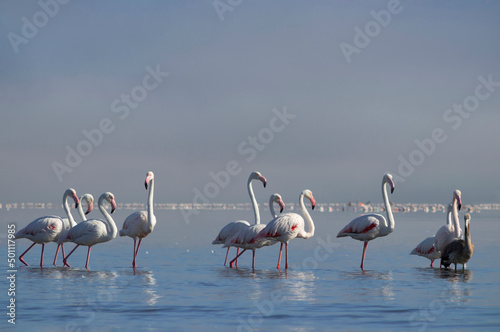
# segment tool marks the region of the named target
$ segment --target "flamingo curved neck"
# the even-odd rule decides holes
[[[459,237],[460,235],[460,227],[458,211],[458,202],[456,198],[454,198],[453,201],[452,205],[453,225],[454,229],[453,230],[455,237]]]
[[[103,215],[105,219],[104,222],[106,224],[107,234],[108,232],[108,237],[112,238],[112,239],[116,237],[118,231],[115,223],[112,217],[111,216],[104,207],[103,205],[104,201],[104,197],[100,197],[98,203],[99,209]]]
[[[451,225],[453,224],[452,217],[452,207],[448,206],[447,213],[447,225]]]
[[[303,238],[307,239],[313,236],[315,232],[315,228],[314,223],[308,211],[305,206],[303,199],[304,199],[304,194],[301,194],[299,198],[299,202],[302,213],[304,217],[308,224],[308,230],[303,237]]]
[[[249,178],[248,180],[247,187],[251,200],[253,208],[255,219],[255,224],[260,224],[260,215],[258,205],[253,191],[252,184],[251,185],[252,178]]]
[[[68,203],[68,197],[70,196],[72,196],[68,193],[64,195],[63,200],[63,206],[69,221],[71,227],[75,225],[76,225],[76,223],[71,213]]]
[[[153,198],[154,196],[154,179],[155,178],[151,179],[149,185],[150,185],[148,195],[147,211],[148,213],[148,224],[150,228],[154,227],[155,221],[153,208],[154,208]]]
[[[394,221],[392,210],[389,200],[386,187],[386,183],[385,180],[382,184],[382,191],[384,203],[386,209],[387,215],[387,219],[389,223],[388,225],[384,225],[392,232],[394,229],[395,224]]]
[[[273,202],[273,198],[271,197],[269,201],[269,207],[271,212],[272,218],[276,218],[277,216],[276,212],[275,211]]]

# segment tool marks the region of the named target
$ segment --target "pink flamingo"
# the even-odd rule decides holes
[[[256,268],[255,267],[255,250],[262,247],[264,243],[259,243],[254,240],[261,230],[267,226],[260,223],[243,228],[226,241],[224,247],[234,246],[240,248],[245,249],[235,257],[230,263],[230,267],[232,268],[233,264],[247,249],[251,249],[253,253],[252,264],[252,269]],[[280,213],[282,212],[285,206],[280,195],[276,193],[270,196],[269,206],[271,211],[271,215],[275,218],[276,214],[274,210],[273,203],[279,204],[280,208]]]
[[[77,244],[77,245],[68,255],[63,258],[64,265],[71,267],[67,262],[67,260],[76,249],[81,245],[88,246],[87,258],[85,268],[88,270],[89,259],[92,245],[109,241],[115,238],[117,234],[117,228],[113,219],[103,206],[105,200],[111,205],[111,214],[116,208],[116,204],[113,193],[107,192],[101,195],[98,200],[98,205],[99,209],[104,216],[105,220],[95,219],[89,219],[78,224],[72,228],[64,235],[60,237],[58,243],[73,242]]]
[[[441,257],[441,252],[435,249],[434,242],[435,244],[435,237],[433,236],[427,238],[417,245],[410,253],[412,255],[416,255],[424,257],[432,261],[431,262],[430,266],[432,269],[434,260]],[[449,204],[447,210],[447,225],[451,225],[452,221],[451,222],[452,208],[452,204]]]
[[[145,182],[145,188],[148,189],[148,185],[149,183],[149,188],[147,206],[147,211],[137,211],[129,215],[124,222],[122,228],[119,232],[120,236],[128,236],[134,239],[134,250],[132,266],[136,269],[136,258],[142,239],[152,232],[156,224],[156,218],[153,211],[154,179],[154,173],[149,170]],[[136,248],[136,239],[139,238],[139,241]]]
[[[250,226],[250,223],[244,220],[238,220],[229,223],[221,229],[219,233],[216,237],[212,244],[225,244],[226,240],[227,240],[242,229]],[[255,224],[260,224],[260,215],[258,205],[253,191],[252,184],[251,185],[252,180],[260,180],[263,184],[264,188],[266,187],[267,179],[259,172],[255,171],[250,174],[247,183],[247,189],[250,196],[254,214],[255,220]],[[225,259],[224,266],[226,266],[230,246],[228,245]],[[237,257],[239,254],[239,248],[237,248]]]
[[[285,250],[286,258],[285,269],[288,269],[288,245],[289,241],[295,238],[302,238],[307,239],[314,236],[315,228],[314,223],[304,204],[303,198],[305,197],[310,200],[312,209],[314,209],[316,202],[311,191],[307,189],[299,195],[299,203],[302,213],[308,224],[309,232],[305,231],[304,219],[299,215],[295,213],[288,213],[278,216],[268,223],[266,227],[261,230],[255,238],[251,241],[261,246],[271,245],[280,241],[281,243],[277,268],[280,269],[280,264],[283,244],[285,244]]]
[[[364,263],[368,242],[376,238],[385,236],[391,233],[394,229],[394,220],[390,203],[388,198],[385,183],[389,184],[392,194],[394,190],[394,185],[391,174],[385,174],[382,183],[382,191],[388,222],[385,217],[379,214],[367,214],[356,218],[348,224],[337,234],[337,238],[342,237],[350,236],[354,239],[359,240],[364,242],[361,264],[361,269],[364,270]]]
[[[26,251],[22,253],[19,259],[23,264],[28,265],[23,258],[26,253],[37,243],[42,245],[40,265],[43,268],[44,247],[46,243],[53,242],[57,242],[62,232],[68,229],[71,221],[74,223],[67,200],[70,196],[73,199],[77,208],[79,201],[74,189],[72,188],[66,190],[63,196],[63,206],[70,222],[66,223],[64,222],[62,218],[55,216],[48,216],[37,218],[15,234],[16,239],[21,238],[26,238],[34,242]],[[59,249],[59,245],[58,245],[53,265],[56,265]],[[63,252],[64,257],[64,248],[62,248]]]

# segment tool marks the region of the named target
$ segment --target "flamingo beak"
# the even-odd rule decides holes
[[[150,176],[149,174],[146,178],[145,182],[145,186],[146,190],[148,189],[148,185],[152,178],[151,174]]]
[[[260,176],[259,179],[263,184],[264,188],[266,187],[267,181],[265,177],[264,176]]]
[[[78,208],[79,203],[79,199],[78,198],[75,194],[73,197],[73,199],[75,203],[75,209]]]
[[[311,197],[311,200],[312,210],[314,210],[316,203],[315,199]]]
[[[89,202],[88,205],[87,211],[85,212],[85,216],[86,215],[92,211],[93,207],[93,202]]]
[[[394,191],[394,187],[391,187],[391,195]]]
[[[116,202],[113,200],[110,201],[111,207],[111,213],[113,213],[115,211],[116,207]]]
[[[280,213],[282,213],[284,209],[285,206],[283,201],[281,199],[278,203],[280,207]]]

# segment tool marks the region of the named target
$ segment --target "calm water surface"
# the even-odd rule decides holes
[[[85,270],[86,247],[78,248],[70,259],[71,268],[53,267],[39,268],[40,246],[35,246],[24,258],[31,266],[25,267],[16,262],[16,329],[26,331],[112,331],[153,330],[186,331],[202,330],[217,331],[263,331],[281,329],[292,331],[366,330],[403,330],[410,331],[445,330],[498,330],[500,323],[500,268],[498,256],[500,249],[500,212],[472,213],[471,231],[476,250],[464,273],[429,267],[430,260],[407,254],[424,238],[433,234],[446,221],[443,213],[423,213],[395,214],[396,230],[388,236],[369,242],[364,273],[359,268],[363,243],[347,238],[335,239],[337,232],[358,213],[331,213],[311,212],[316,224],[316,235],[309,240],[297,239],[290,243],[289,271],[276,270],[279,245],[257,250],[255,271],[251,269],[251,253],[246,253],[240,258],[238,270],[224,267],[225,249],[210,244],[220,228],[228,222],[241,218],[252,219],[252,211],[205,211],[194,217],[186,224],[178,211],[156,211],[158,223],[154,232],[143,241],[138,257],[139,268],[135,271],[131,268],[133,239],[124,237],[93,247],[89,271]],[[0,210],[1,240],[3,257],[0,267],[8,277],[6,232],[8,224],[15,223],[18,230],[38,216],[61,213],[49,210]],[[5,276],[0,283],[4,312],[0,326],[1,330],[11,329],[7,314],[9,285]],[[113,214],[119,228],[130,211],[119,210]],[[57,245],[48,244],[45,251],[45,261],[50,264]],[[18,256],[32,243],[21,238],[16,243]]]

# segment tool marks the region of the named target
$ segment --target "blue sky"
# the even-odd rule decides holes
[[[74,187],[79,194],[112,191],[121,202],[145,201],[144,178],[148,169],[156,172],[156,202],[192,202],[195,190],[218,186],[210,202],[247,202],[246,180],[250,171],[259,170],[268,180],[268,188],[256,192],[258,200],[265,203],[273,192],[280,192],[286,201],[295,201],[302,190],[309,187],[321,202],[381,201],[380,184],[384,172],[402,176],[391,199],[397,202],[450,202],[454,188],[462,190],[464,203],[500,201],[499,155],[500,55],[500,5],[493,1],[364,1],[151,1],[135,2],[109,1],[70,1],[64,4],[52,0],[39,3],[10,1],[0,4],[1,37],[0,84],[0,150],[2,157],[0,202],[19,201],[58,201],[67,187]],[[68,151],[80,149],[80,157],[67,164]],[[358,50],[347,58],[340,46],[348,44]],[[227,182],[223,175],[229,164],[235,167]],[[232,9],[218,14],[214,4]],[[220,175],[219,184],[210,174]]]

